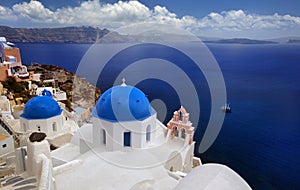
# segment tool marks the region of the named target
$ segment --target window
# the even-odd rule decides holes
[[[7,146],[8,145],[4,144],[3,143],[2,148],[6,148]]]
[[[173,166],[171,166],[170,169],[171,172],[173,172]]]
[[[151,135],[151,127],[149,124],[146,129],[146,140],[147,142],[150,141]]]
[[[103,140],[103,144],[106,144],[106,132],[103,128],[102,130]]]
[[[181,138],[185,138],[185,129],[183,127],[181,130]]]
[[[57,125],[55,121],[52,125],[53,131],[54,132],[58,131],[57,130]]]
[[[173,126],[174,134],[177,138],[179,136],[179,132],[177,127],[175,126],[174,128]]]
[[[124,132],[124,146],[131,146],[131,132]]]

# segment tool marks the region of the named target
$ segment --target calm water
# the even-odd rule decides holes
[[[218,62],[224,76],[226,85],[228,98],[231,103],[233,113],[227,114],[220,134],[211,148],[200,156],[204,162],[214,162],[226,164],[241,175],[254,189],[300,189],[300,161],[300,109],[300,45],[233,45],[209,44],[208,46]],[[89,44],[47,44],[19,43],[18,46],[21,50],[23,63],[28,64],[36,62],[61,66],[74,72],[82,57],[90,46]],[[158,97],[165,101],[168,106],[168,117],[180,104],[176,96],[170,99],[169,94],[175,93],[168,85],[156,80],[146,81],[137,85],[149,95],[149,99],[154,99]],[[207,86],[203,80],[201,85],[195,85],[202,95],[200,101],[202,105],[200,122],[196,132],[195,139],[198,143],[204,132],[208,121],[210,108],[209,97]],[[97,85],[103,90],[109,88],[113,81],[113,76]],[[121,70],[121,66],[107,69],[108,74]],[[191,69],[190,78],[197,74]],[[167,93],[158,89],[162,88],[169,89]],[[169,51],[165,55],[173,56]],[[191,51],[196,51],[191,45]]]

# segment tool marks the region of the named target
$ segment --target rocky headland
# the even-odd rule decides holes
[[[98,99],[100,97],[101,93],[100,89],[96,87],[89,83],[86,79],[82,78],[71,72],[67,70],[57,66],[49,65],[43,65],[35,63],[30,66],[28,66],[28,70],[41,74],[41,80],[44,81],[50,80],[52,79],[56,81],[56,84],[59,89],[65,91],[68,99],[66,103],[67,107],[70,108],[74,105],[79,106],[85,108],[89,108],[95,105],[95,103]]]

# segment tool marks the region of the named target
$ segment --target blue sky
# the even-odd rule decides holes
[[[262,14],[272,14],[276,13],[285,14],[290,14],[296,16],[300,16],[300,0],[262,0],[258,1],[240,0],[140,0],[140,2],[152,8],[157,5],[159,5],[167,7],[169,11],[176,13],[178,16],[191,15],[199,18],[205,16],[211,12],[218,12],[231,10],[236,9],[242,9],[246,11],[251,13]],[[68,6],[78,6],[83,1],[69,0],[40,0],[43,4],[53,10],[54,9],[63,7]],[[17,3],[24,2],[30,2],[30,0],[8,0],[0,1],[0,5],[6,6],[10,7]],[[100,0],[100,2],[105,3],[115,3],[119,0]]]
[[[191,0],[193,1],[187,0],[144,0],[140,2],[142,2],[150,6],[157,4],[159,4],[167,7],[170,11],[174,12],[180,16],[191,15],[195,16],[199,18],[205,16],[211,12],[219,12],[233,10],[242,9],[246,11],[251,13],[264,14],[275,14],[273,13],[290,14],[300,16],[300,0],[261,0],[257,1],[243,0]]]
[[[78,26],[86,25],[112,29],[117,28],[131,23],[148,22],[153,22],[173,24],[183,28],[189,30],[197,35],[223,37],[233,37],[268,38],[290,36],[300,36],[300,0],[262,0],[258,1],[238,0],[146,0],[134,1],[98,0],[83,1],[77,0],[42,0],[38,1],[22,0],[12,0],[6,1],[0,0],[0,25],[5,25],[15,27],[45,27]]]

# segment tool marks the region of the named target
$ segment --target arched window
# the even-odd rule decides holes
[[[57,130],[57,125],[55,121],[52,125],[53,132],[56,132]]]
[[[174,128],[173,126],[174,134],[177,138],[179,136],[179,132],[177,126],[175,126]]]
[[[102,129],[102,134],[103,140],[103,144],[106,144],[106,133],[105,129]]]
[[[181,138],[185,138],[185,129],[183,127],[181,130]]]
[[[146,140],[147,142],[150,141],[151,137],[151,127],[149,124],[146,129]]]

